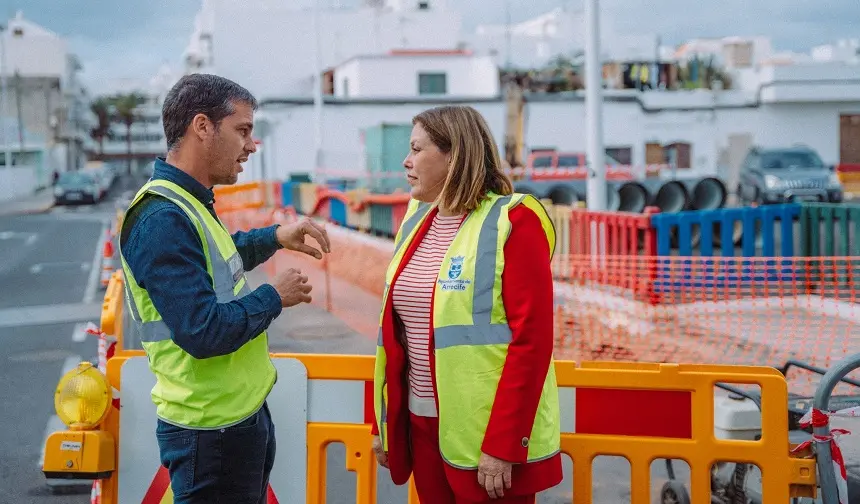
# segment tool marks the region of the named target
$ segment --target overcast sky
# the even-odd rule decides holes
[[[164,62],[178,67],[180,56],[192,32],[194,15],[199,10],[200,0],[0,0],[0,17],[12,17],[19,8],[27,18],[69,39],[72,48],[84,62],[86,80],[92,84],[116,78],[149,79]],[[772,37],[775,49],[805,52],[815,45],[835,42],[838,38],[860,38],[860,0],[760,0],[756,3],[745,0],[654,0],[647,2],[634,2],[630,0],[601,0],[602,15],[611,16],[618,29],[635,33],[656,33],[661,35],[664,44],[676,44],[692,38],[738,35],[762,35]],[[464,31],[482,23],[503,23],[505,19],[504,0],[448,0],[449,4],[460,11],[464,18]],[[564,4],[575,8],[581,6],[581,0],[509,0],[513,22],[524,20]],[[348,5],[358,0],[340,0],[340,5]]]

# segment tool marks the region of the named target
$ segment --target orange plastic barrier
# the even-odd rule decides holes
[[[214,190],[215,196],[215,209],[219,214],[238,211],[265,208],[280,204],[281,198],[280,193],[282,185],[278,182],[253,182],[223,186],[216,186]]]
[[[664,458],[687,461],[691,474],[689,489],[693,502],[706,502],[711,491],[710,480],[712,465],[723,462],[745,462],[761,468],[761,487],[765,502],[788,502],[792,496],[812,496],[816,483],[815,460],[792,455],[784,413],[788,397],[785,379],[776,369],[758,367],[640,363],[557,362],[556,369],[561,410],[561,451],[573,460],[573,496],[568,502],[583,504],[592,503],[594,458],[603,454],[625,457],[631,466],[630,495],[632,504],[650,503],[653,491],[650,471],[653,461]],[[272,354],[273,359],[296,359],[305,367],[308,384],[307,456],[306,503],[313,504],[325,503],[327,476],[326,449],[330,443],[344,443],[346,450],[346,469],[356,474],[355,503],[370,504],[377,502],[377,466],[371,448],[368,389],[372,380],[373,356]],[[746,442],[715,435],[714,396],[716,383],[755,384],[761,389],[761,439]],[[332,405],[314,409],[314,404],[327,401],[325,391],[357,383],[364,392],[363,400],[343,404],[344,412],[334,413],[338,420],[324,421],[314,420],[310,411],[331,412]],[[109,431],[122,445],[140,434],[119,432],[119,415],[155,409],[150,403],[137,402],[129,409],[112,409],[102,428]],[[114,388],[122,390],[121,370],[133,358],[143,358],[141,352],[120,351],[108,362],[108,379]],[[141,472],[120,468],[103,482],[103,504],[116,504],[120,476],[135,477]],[[172,503],[172,494],[160,468],[152,482],[163,486],[152,502]],[[620,408],[644,413],[640,415],[621,414]],[[275,502],[295,502],[282,493]],[[418,504],[413,487],[407,502]],[[365,411],[356,417],[356,405]],[[136,381],[127,386],[141,386]],[[135,444],[125,449],[135,451]]]

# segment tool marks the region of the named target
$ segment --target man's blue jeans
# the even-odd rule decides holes
[[[218,430],[190,430],[171,425],[159,419],[156,432],[162,463],[169,471],[175,504],[266,504],[269,476],[274,462],[276,445],[274,428],[267,403],[256,414],[234,426]]]

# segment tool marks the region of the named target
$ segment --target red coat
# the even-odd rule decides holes
[[[528,449],[521,446],[521,440],[530,435],[545,377],[534,370],[548,368],[553,349],[553,283],[549,257],[549,246],[538,216],[524,205],[518,205],[509,213],[512,229],[504,249],[505,265],[502,275],[502,296],[512,336],[507,358],[498,386],[497,395],[506,399],[495,401],[482,447],[484,453],[513,463],[511,495],[533,494],[557,485],[563,478],[560,454],[539,462],[526,464]],[[389,468],[394,483],[400,485],[407,483],[412,472],[409,438],[408,379],[406,371],[407,355],[397,338],[391,295],[383,309],[382,338],[387,360],[386,371],[388,394],[387,411]],[[487,497],[486,491],[478,485],[476,471],[458,469],[445,465],[448,478],[456,494],[480,500]],[[428,230],[436,213],[435,209],[430,212],[407,250],[396,272],[389,291]],[[435,391],[435,359],[431,350],[430,364]],[[372,433],[378,435],[378,427],[374,421]],[[434,345],[431,332],[430,349]]]

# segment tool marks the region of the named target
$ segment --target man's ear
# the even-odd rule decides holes
[[[213,126],[205,114],[200,113],[193,117],[190,127],[195,136],[201,141],[211,133]]]

